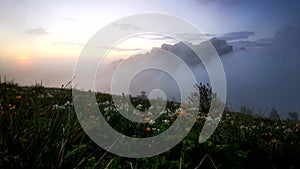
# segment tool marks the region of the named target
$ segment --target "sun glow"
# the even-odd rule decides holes
[[[18,58],[21,60],[28,60],[30,58],[27,56],[22,56]]]

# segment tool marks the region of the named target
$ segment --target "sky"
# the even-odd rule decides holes
[[[121,1],[95,0],[85,1],[81,0],[67,1],[59,1],[45,0],[41,1],[33,0],[2,0],[0,8],[0,34],[1,38],[0,43],[0,55],[2,59],[5,58],[23,59],[28,58],[72,58],[78,56],[83,46],[92,35],[106,25],[117,19],[139,13],[152,12],[164,13],[174,15],[184,19],[198,27],[202,32],[206,33],[221,34],[238,31],[252,31],[256,33],[256,36],[267,37],[273,36],[274,32],[282,26],[288,24],[296,24],[300,18],[299,13],[299,2],[290,0],[286,1],[272,0],[261,1],[225,0],[210,0],[164,1],[152,0],[154,1],[136,0],[130,1],[130,3]]]
[[[77,59],[86,43],[97,31],[116,20],[124,17],[142,13],[163,13],[179,17],[194,25],[202,32],[210,37],[222,37],[227,40],[233,40],[237,37],[255,41],[261,39],[273,38],[278,30],[287,25],[296,28],[300,28],[300,1],[296,0],[250,0],[187,0],[183,1],[167,0],[133,0],[125,2],[121,0],[91,0],[87,1],[81,0],[63,1],[45,0],[41,1],[37,0],[1,0],[0,13],[0,76],[14,81],[20,84],[29,85],[33,84],[37,81],[43,80],[44,85],[57,87],[67,83],[72,79],[74,67]],[[145,52],[153,47],[158,47],[163,43],[171,43],[171,41],[157,40],[165,38],[156,37],[152,38],[139,37],[135,37],[123,43],[111,50],[111,55],[117,57],[123,57]]]

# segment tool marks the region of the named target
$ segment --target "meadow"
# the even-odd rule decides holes
[[[206,142],[199,144],[198,140],[199,134],[205,121],[210,121],[214,120],[203,112],[199,112],[193,127],[189,129],[189,134],[177,145],[169,151],[153,157],[136,159],[117,156],[102,149],[91,140],[82,129],[77,119],[72,100],[72,91],[68,88],[48,88],[40,85],[30,86],[20,86],[15,83],[0,83],[0,168],[118,168],[123,169],[160,168],[197,168],[204,156],[209,155],[216,167],[222,169],[226,168],[237,169],[249,168],[295,169],[300,168],[300,121],[275,118],[269,118],[249,113],[235,112],[225,109],[220,122],[214,133]],[[149,137],[159,134],[168,128],[176,118],[180,104],[173,102],[168,102],[165,110],[161,112],[159,119],[147,124],[137,124],[124,120],[115,110],[109,94],[101,93],[96,93],[97,104],[106,119],[114,128],[120,132],[137,137]],[[148,102],[142,98],[136,97],[131,100],[135,106],[141,105],[147,107]],[[91,122],[97,122],[99,118],[91,116]]]

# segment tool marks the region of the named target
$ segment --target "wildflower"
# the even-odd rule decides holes
[[[217,117],[213,120],[218,123],[221,119],[221,117]]]
[[[147,126],[146,131],[150,132],[148,131],[151,131],[151,129],[152,128],[148,127]]]
[[[149,121],[151,119],[148,117],[143,119],[146,121]]]
[[[295,129],[296,127],[296,132],[300,131],[300,123],[299,123],[297,125],[296,123]]]
[[[16,99],[22,99],[22,97],[23,96],[20,95],[16,96]]]
[[[42,94],[37,96],[39,97],[37,98],[44,98],[44,95]]]
[[[142,109],[143,107],[143,105],[142,104],[138,104],[136,107],[136,109]]]
[[[169,124],[170,121],[166,119],[161,121],[164,123]]]
[[[167,113],[167,111],[166,110],[162,110],[161,112],[160,110],[160,115]]]
[[[11,105],[10,108],[10,110],[12,110],[16,108],[16,106],[15,105]]]
[[[208,115],[204,114],[206,113],[201,113],[200,116],[204,116],[203,117]]]
[[[232,119],[230,122],[231,127],[232,126],[234,126],[234,121]]]
[[[212,118],[209,116],[207,116],[206,121],[212,121]]]
[[[149,120],[151,121],[148,123],[153,124],[156,122],[154,120]]]
[[[139,113],[140,112],[136,111],[136,109],[133,109],[133,114],[135,115],[139,115]]]
[[[179,115],[181,113],[179,112],[175,112],[176,115]]]
[[[1,110],[0,111],[0,115],[6,114],[5,113],[5,112]]]
[[[241,124],[240,129],[244,129],[246,130],[250,129],[246,126],[242,125]]]

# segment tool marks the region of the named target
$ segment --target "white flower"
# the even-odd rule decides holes
[[[292,133],[293,131],[289,128],[288,128],[284,130],[284,133]]]
[[[160,115],[167,113],[167,111],[166,110],[162,110],[161,112],[160,110]]]
[[[54,96],[49,93],[47,93],[47,95],[49,98],[53,98]]]
[[[136,109],[142,109],[143,105],[142,104],[138,104],[136,107]]]
[[[168,124],[168,126],[170,121],[166,119],[164,120],[162,120],[162,122]]]
[[[133,109],[133,114],[135,115],[139,115],[140,114],[138,110],[137,112],[136,109]]]
[[[221,117],[217,117],[213,120],[218,123],[221,119]]]
[[[44,98],[44,95],[42,94],[37,96],[39,97],[37,98]]]
[[[150,124],[154,124],[155,122],[156,121],[151,119],[149,123]]]
[[[206,121],[212,121],[212,118],[209,116],[207,116],[206,119]]]
[[[56,104],[52,107],[54,108],[57,109],[65,109],[65,106],[60,106]]]

